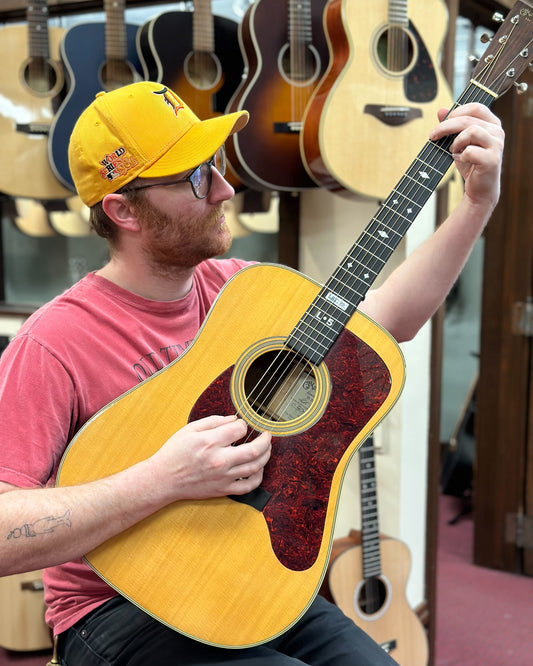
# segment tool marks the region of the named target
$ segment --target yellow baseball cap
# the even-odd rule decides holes
[[[243,111],[217,116],[201,121],[180,97],[160,83],[142,81],[107,92],[99,92],[92,103],[83,111],[74,128],[69,142],[69,164],[73,180],[80,198],[88,206],[92,206],[137,177],[158,177],[174,175],[191,169],[208,160],[226,140],[228,136],[244,127],[248,120],[248,112]]]

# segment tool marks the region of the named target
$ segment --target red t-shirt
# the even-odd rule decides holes
[[[92,273],[31,316],[0,358],[0,431],[4,433],[0,453],[0,480],[24,488],[54,485],[59,463],[66,447],[80,427],[101,408],[178,357],[195,337],[209,309],[224,283],[248,262],[230,259],[205,261],[195,271],[193,287],[187,296],[177,301],[163,302],[142,298]],[[47,608],[46,619],[58,634],[116,593],[81,560],[46,569],[43,573]]]

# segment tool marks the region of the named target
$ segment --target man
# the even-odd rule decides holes
[[[224,218],[224,204],[234,193],[224,178],[223,144],[229,135],[245,126],[248,114],[241,112],[200,122],[176,95],[159,84],[142,82],[100,95],[81,116],[71,136],[70,166],[80,197],[91,209],[91,220],[97,232],[109,240],[110,261],[38,311],[25,324],[0,360],[0,425],[4,435],[0,455],[0,576],[45,567],[47,619],[59,637],[60,662],[69,666],[100,664],[292,664],[373,666],[393,663],[389,656],[319,596],[301,620],[273,642],[236,651],[207,645],[171,630],[116,594],[81,561],[82,556],[102,543],[176,500],[213,498],[247,493],[258,487],[271,452],[271,436],[266,432],[237,447],[229,446],[243,437],[247,427],[241,419],[215,414],[183,427],[149,458],[110,477],[78,486],[53,487],[58,465],[68,442],[93,413],[178,356],[192,341],[222,285],[246,262],[212,259],[228,250],[231,240]],[[438,307],[458,275],[497,202],[504,136],[499,121],[488,109],[476,104],[457,109],[431,132],[430,139],[457,134],[450,148],[465,182],[465,196],[450,218],[387,279],[383,286],[368,294],[360,309],[390,331],[399,342],[410,339]]]

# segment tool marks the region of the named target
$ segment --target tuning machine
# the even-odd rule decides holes
[[[521,95],[528,91],[528,84],[524,82],[518,83],[520,82],[514,82],[514,84],[517,90],[516,89],[517,94]]]

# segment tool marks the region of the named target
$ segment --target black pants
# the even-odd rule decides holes
[[[304,617],[283,635],[268,643],[253,648],[235,649],[218,648],[198,642],[170,629],[121,597],[116,597],[86,616],[59,637],[59,657],[63,666],[217,666],[232,664],[244,666],[295,666],[303,664],[315,666],[393,666],[396,662],[337,608],[321,597],[317,597]]]

